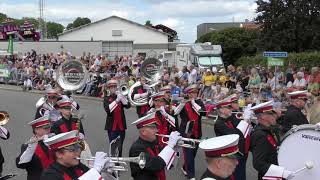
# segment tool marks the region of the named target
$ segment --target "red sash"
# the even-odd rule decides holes
[[[48,151],[48,156],[42,148],[40,144],[37,144],[35,151],[36,156],[39,158],[42,165],[43,170],[48,168],[48,166],[54,162],[53,156],[51,151],[50,150],[49,148]]]
[[[245,148],[246,158],[248,154],[249,154],[250,146],[250,136],[249,133],[245,139]]]
[[[198,123],[199,119],[199,115],[195,112],[191,106],[191,103],[189,102],[185,104],[185,109],[186,109],[189,121],[194,121],[194,127],[193,125],[192,136],[193,134],[195,138],[198,138],[199,136],[199,125]]]
[[[273,136],[269,134],[267,137],[268,142],[271,144],[274,149],[277,149],[277,143]]]
[[[157,121],[159,122],[158,125],[158,133],[160,134],[167,135],[169,133],[168,130],[168,123],[166,119],[161,115],[157,115],[159,114],[155,115],[157,116]],[[163,147],[167,145],[168,144],[163,143],[162,139],[164,138],[159,136],[158,137],[158,141],[161,147]],[[165,138],[165,141],[167,141],[167,138]]]
[[[84,173],[82,170],[78,169],[76,169],[75,172],[77,176],[78,177],[82,176]],[[64,180],[72,180],[72,178],[66,173],[64,173],[63,178],[64,176]]]
[[[228,128],[233,129],[234,128],[233,124],[229,121],[225,121],[226,124]]]
[[[147,105],[149,104],[141,106],[140,113],[140,115],[143,115],[150,110],[150,107]],[[138,94],[143,94],[144,92],[143,88],[139,88],[138,90]]]
[[[122,120],[122,103],[118,103],[117,107],[114,109],[113,114],[114,120],[112,130],[113,131],[117,130],[124,131]],[[109,102],[111,101],[112,103],[113,99],[111,98],[110,97]]]
[[[68,130],[67,125],[66,127],[66,123],[64,123],[60,125],[60,129],[61,133],[63,133],[68,132],[73,130],[77,130],[77,126],[75,122],[72,122],[71,129],[72,130]]]
[[[149,146],[146,150],[150,153],[151,157],[154,157],[158,155],[159,154],[159,150],[157,144],[155,147],[155,153]],[[161,170],[157,172],[156,173],[157,178],[158,176],[158,180],[166,180],[165,171],[163,168],[162,170]]]

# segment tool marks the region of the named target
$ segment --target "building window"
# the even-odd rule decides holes
[[[112,36],[122,36],[122,30],[112,30]]]

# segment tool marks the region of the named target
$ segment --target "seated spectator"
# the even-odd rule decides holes
[[[40,90],[41,90],[41,91],[45,89],[45,79],[44,81],[43,77],[40,77],[36,84],[35,89]]]
[[[294,82],[293,83],[293,88],[300,90],[306,89],[306,79],[305,81],[303,72],[299,72],[298,71],[297,76]]]
[[[30,77],[28,76],[26,76],[24,80],[23,87],[23,89],[24,91],[28,90],[32,90],[32,82]]]

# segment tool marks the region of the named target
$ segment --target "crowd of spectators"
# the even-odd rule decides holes
[[[183,94],[183,89],[189,84],[198,83],[201,88],[201,96],[202,98],[216,101],[225,97],[229,91],[237,92],[242,94],[247,92],[251,92],[251,97],[258,103],[262,100],[278,97],[281,91],[304,90],[308,90],[315,96],[319,95],[320,72],[318,67],[307,69],[303,67],[296,67],[291,63],[286,70],[279,67],[265,67],[261,66],[243,67],[237,67],[230,65],[222,69],[218,69],[214,67],[200,71],[192,65],[180,69],[174,66],[169,68],[164,68],[161,78],[162,85],[171,85],[172,89],[172,95],[175,99]],[[129,87],[141,77],[140,68],[144,58],[139,56],[134,57],[130,56],[122,56],[111,59],[103,55],[93,55],[89,53],[83,53],[82,57],[77,57],[86,67],[91,75],[88,81],[77,93],[89,96],[101,97],[103,94],[103,87],[104,83],[112,78],[120,80],[121,84],[125,84]],[[26,90],[35,89],[40,90],[44,90],[55,86],[55,71],[60,64],[69,59],[73,55],[64,52],[58,53],[38,54],[35,50],[21,56],[5,57],[0,57],[0,63],[8,67],[12,79],[18,79],[21,81],[20,85]]]

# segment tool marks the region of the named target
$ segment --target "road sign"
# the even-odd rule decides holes
[[[268,57],[268,66],[283,66],[284,64],[284,63],[283,59],[279,58],[274,58]]]
[[[288,53],[286,52],[279,52],[265,51],[264,53],[263,51],[263,56],[266,57],[280,58],[284,58],[288,57]]]

